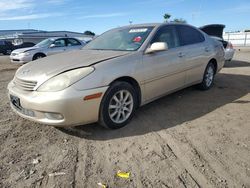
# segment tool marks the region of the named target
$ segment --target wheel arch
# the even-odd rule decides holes
[[[218,64],[216,59],[214,58],[213,58],[207,63],[212,63],[214,65],[215,69],[215,75],[217,72],[218,68]]]
[[[109,85],[111,85],[115,82],[120,81],[126,82],[133,86],[136,91],[137,95],[138,102],[137,107],[139,107],[141,103],[141,88],[137,80],[129,76],[122,76],[124,77],[120,77],[112,81]]]
[[[32,58],[33,61],[35,57],[35,56],[39,55],[43,55],[41,56],[46,57],[46,54],[42,52],[38,52],[34,54]]]

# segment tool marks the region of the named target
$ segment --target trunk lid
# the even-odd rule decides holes
[[[223,31],[225,27],[225,25],[221,24],[209,24],[211,25],[206,25],[199,28],[201,30],[211,36],[219,37],[219,38],[223,39]]]

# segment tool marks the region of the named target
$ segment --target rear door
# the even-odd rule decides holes
[[[184,54],[185,54],[186,64],[185,63],[186,72],[185,85],[190,85],[190,84],[198,82],[202,80],[204,71],[204,67],[208,62],[208,58],[206,57],[210,55],[211,47],[207,45],[206,46],[205,38],[201,32],[197,29],[193,27],[186,25],[176,25],[180,38],[181,48]]]
[[[184,85],[185,73],[185,58],[180,50],[180,43],[178,35],[176,29],[174,25],[168,25],[160,28],[155,35],[151,41],[150,45],[155,42],[167,42],[169,50],[165,51],[156,52],[151,54],[143,54],[143,64],[145,71],[145,82],[144,80],[145,85],[146,95],[145,97],[147,101],[149,101],[162,95],[166,93],[181,87]]]

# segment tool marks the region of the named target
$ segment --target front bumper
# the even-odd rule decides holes
[[[13,105],[11,101],[10,101],[12,109],[18,114],[24,118],[41,123],[56,126],[73,126],[86,124],[96,122],[98,121],[99,113],[99,107],[103,96],[108,87],[109,86],[87,90],[79,91],[71,87],[65,89],[65,90],[57,92],[50,92],[24,91],[17,88],[11,80],[8,86],[9,96],[9,100],[11,95],[19,98],[22,110]],[[102,96],[98,98],[90,100],[83,100],[84,97],[90,95],[102,92]],[[60,118],[56,115],[61,115],[61,118]]]
[[[12,56],[14,55],[10,55],[10,59],[12,63],[21,63],[19,64],[24,63],[26,63],[32,61],[32,57],[30,56],[26,56],[16,55]]]

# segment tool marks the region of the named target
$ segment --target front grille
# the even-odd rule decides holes
[[[13,83],[14,81],[14,83],[19,89],[29,91],[33,91],[34,89],[37,84],[37,82],[35,81],[29,81],[20,79],[16,77],[15,76]]]

